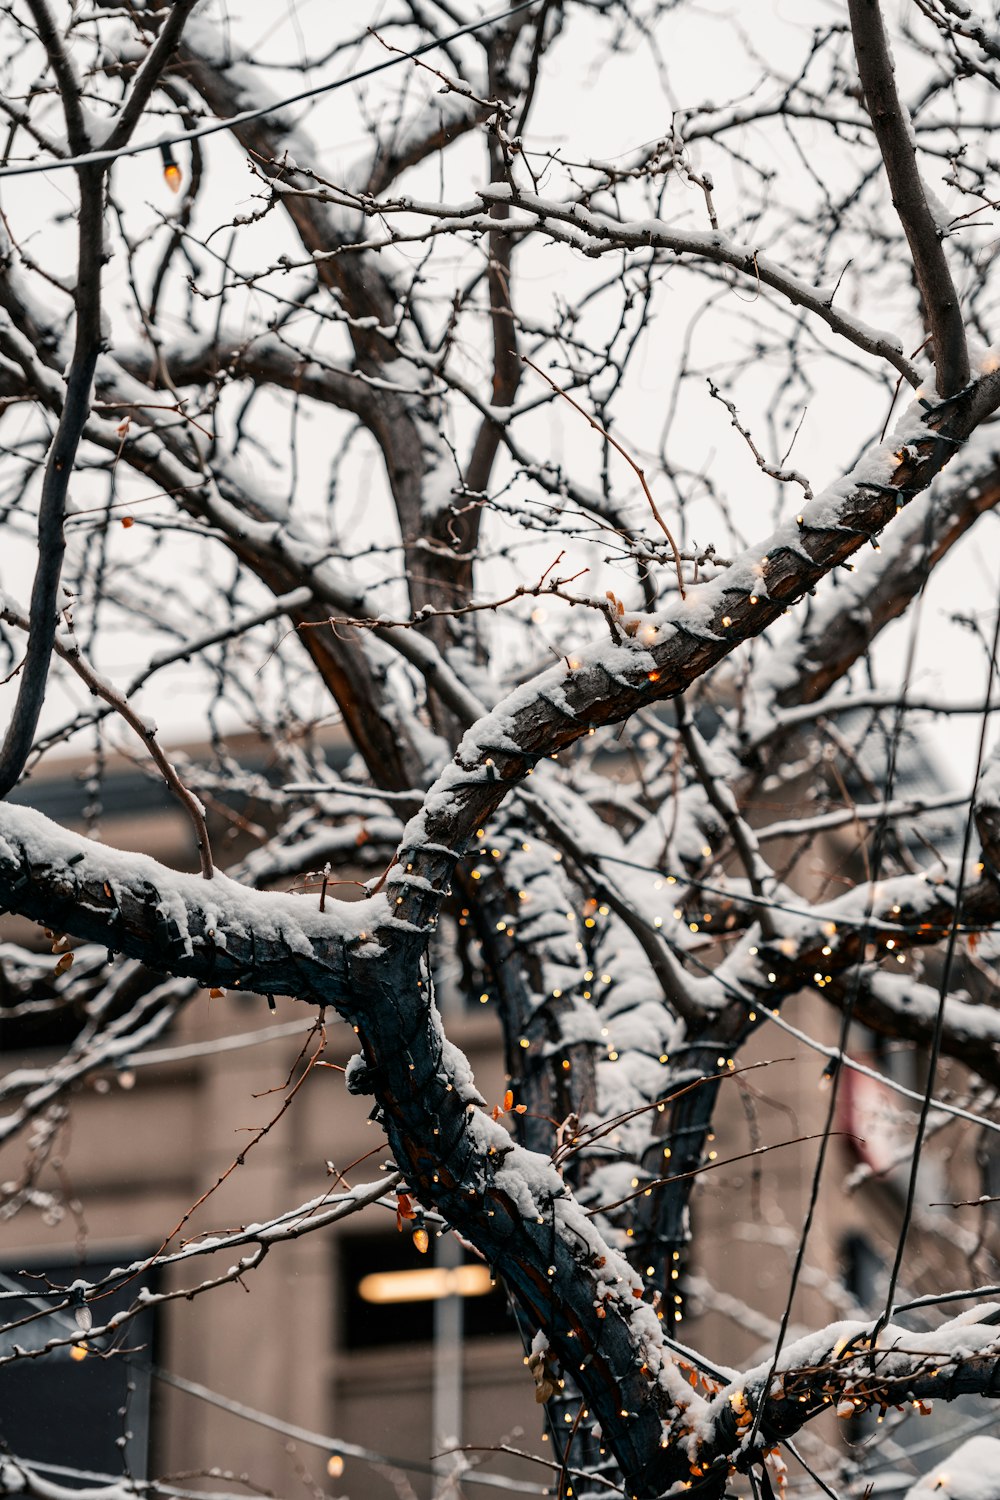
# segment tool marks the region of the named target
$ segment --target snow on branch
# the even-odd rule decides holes
[[[138,959],[154,970],[189,976],[208,986],[235,987],[263,993],[297,994],[316,1003],[336,1004],[348,979],[351,950],[364,950],[374,924],[385,911],[378,897],[367,903],[328,902],[326,912],[318,912],[308,899],[250,890],[216,871],[210,881],[172,871],[147,856],[116,851],[67,831],[32,809],[5,803],[0,806],[0,905]]]
[[[704,1475],[734,1462],[744,1472],[757,1454],[792,1436],[822,1411],[833,1411],[840,1419],[907,1406],[927,1413],[935,1400],[950,1401],[965,1393],[1000,1398],[1000,1304],[986,1303],[928,1332],[915,1332],[893,1323],[883,1327],[874,1343],[870,1324],[847,1321],[833,1324],[786,1346],[768,1385],[771,1363],[765,1362],[719,1392],[705,1418],[688,1439],[692,1462]],[[755,1427],[759,1435],[751,1450],[747,1441]]]
[[[620,722],[645,705],[678,694],[743,641],[760,633],[827,573],[876,536],[948,462],[980,420],[1000,403],[1000,376],[989,373],[959,398],[940,406],[916,405],[897,427],[890,442],[867,452],[849,474],[804,505],[800,513],[733,561],[726,569],[642,623],[635,636],[589,647],[564,666],[554,666],[515,690],[465,735],[454,758],[427,795],[423,809],[407,827],[389,890],[410,920],[420,921],[440,899],[439,884],[472,834],[515,784],[531,773],[536,763],[599,726]],[[444,858],[437,880],[421,871],[421,895],[414,880],[407,881],[406,860],[421,849]],[[400,893],[408,887],[415,900],[408,904]]]

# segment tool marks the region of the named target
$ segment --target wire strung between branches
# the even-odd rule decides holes
[[[538,4],[541,0],[521,0],[518,4],[473,21],[445,35],[422,44],[409,52],[394,56],[331,82],[314,86],[260,107],[235,114],[227,119],[159,137],[154,141],[131,144],[118,149],[83,153],[75,156],[0,168],[0,178],[46,173],[83,166],[105,164],[127,156],[133,156],[204,138],[279,112],[290,106],[343,88],[445,46],[455,40],[507,19]]]
[[[989,722],[988,708],[993,688],[998,646],[1000,642],[1000,609],[997,609],[989,661],[984,707],[981,719],[973,786],[964,828],[963,844],[953,920],[950,927],[939,986],[939,995],[925,1088],[915,1139],[903,1217],[886,1295],[885,1309],[877,1324],[872,1339],[873,1347],[879,1333],[888,1323],[909,1231],[914,1205],[918,1170],[931,1104],[943,1037],[945,1008],[955,952],[964,886],[965,864],[971,839],[975,808],[975,793],[984,760],[986,735]]]

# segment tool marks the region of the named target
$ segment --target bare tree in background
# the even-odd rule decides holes
[[[802,6],[794,20],[730,20],[716,61],[722,14],[676,0],[534,0],[499,12],[469,0],[304,9],[295,52],[272,56],[269,6],[239,26],[220,3],[62,5],[20,0],[6,8],[0,351],[4,642],[11,708],[0,761],[5,796],[62,744],[94,752],[95,802],[108,736],[129,732],[190,815],[193,872],[185,875],[67,830],[14,800],[0,805],[0,903],[81,945],[54,959],[6,946],[6,981],[20,1008],[78,1006],[83,1026],[58,1062],[7,1076],[1,1138],[39,1132],[80,1080],[153,1043],[208,986],[290,997],[349,1022],[360,1045],[345,1085],[374,1099],[398,1172],[313,1213],[311,1228],[394,1189],[471,1243],[510,1289],[559,1451],[563,1494],[773,1494],[811,1419],[1000,1394],[1000,1306],[945,1285],[933,1307],[899,1321],[920,1156],[930,1128],[952,1131],[954,1152],[993,1161],[1000,1060],[994,930],[1000,917],[1000,758],[986,732],[997,701],[995,615],[964,615],[966,672],[947,701],[911,680],[927,582],[974,526],[989,561],[999,498],[994,119],[1000,43],[989,16],[949,0]],[[672,1289],[691,1252],[690,1189],[713,1165],[712,1116],[749,1039],[806,988],[839,1018],[839,1043],[820,1058],[833,1085],[782,1321],[769,1360],[738,1373],[688,1349]],[[786,1336],[844,1078],[853,1022],[922,1051],[899,1249],[875,1304],[802,1338]],[[897,769],[929,715],[960,715],[978,743],[975,786],[930,798],[954,818],[953,854],[939,851]],[[602,67],[657,94],[658,135],[610,161],[588,159],[552,129],[569,96],[610,118],[639,105],[610,93]],[[444,1028],[436,997],[443,985],[469,1002],[487,994],[502,1027],[511,1092],[490,1112]],[[205,764],[172,765],[158,742],[176,663],[203,664]],[[229,875],[201,807],[236,807],[256,806],[257,845]],[[226,740],[248,726],[274,748],[271,776],[243,767]],[[17,1454],[0,1458],[5,1490],[57,1494]],[[901,672],[870,656],[884,628],[909,611]],[[996,1280],[986,1201],[973,1207],[979,1280]],[[323,734],[340,721],[355,752],[342,775],[329,768]],[[806,1493],[834,1494],[835,1474],[795,1468]],[[961,1064],[964,1096],[940,1096],[938,1067]],[[837,829],[851,845],[835,870],[816,851]],[[30,598],[15,598],[27,540],[36,546]],[[115,666],[123,630],[146,666]],[[95,1289],[77,1285],[62,1305],[86,1306]]]

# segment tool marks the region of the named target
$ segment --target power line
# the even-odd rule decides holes
[[[332,1454],[380,1466],[388,1466],[426,1475],[435,1473],[432,1464],[418,1460],[389,1456],[335,1437],[325,1435],[286,1421],[226,1397],[199,1383],[188,1380],[153,1364],[150,1368],[153,1377],[229,1414]],[[475,1484],[520,1494],[545,1495],[549,1491],[531,1483],[473,1469],[462,1469],[461,1484]]]
[[[974,778],[965,825],[954,907],[939,984],[939,997],[927,1069],[927,1080],[916,1132],[903,1215],[894,1259],[890,1274],[885,1307],[872,1338],[873,1348],[878,1334],[888,1322],[907,1243],[914,1206],[922,1149],[932,1102],[936,1073],[941,1051],[948,989],[956,948],[964,887],[965,868],[972,837],[977,788],[984,761],[989,718],[988,709],[993,689],[1000,635],[1000,610],[998,608],[990,653],[984,707],[981,720]]]
[[[207,124],[174,134],[159,136],[155,141],[131,144],[115,150],[95,151],[73,156],[0,168],[0,179],[112,162],[118,159],[173,146],[212,135],[278,112],[297,103],[331,92],[375,75],[449,44],[453,41],[511,17],[538,4],[540,0],[521,0],[521,2],[458,28],[444,36],[425,42],[408,53],[396,55],[336,80],[309,88],[255,109],[243,111],[225,120],[214,120]]]

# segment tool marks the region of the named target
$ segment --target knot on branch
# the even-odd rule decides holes
[[[356,1054],[349,1061],[346,1066],[344,1075],[345,1085],[349,1093],[356,1096],[372,1096],[375,1091],[373,1070],[369,1066],[361,1054]]]

